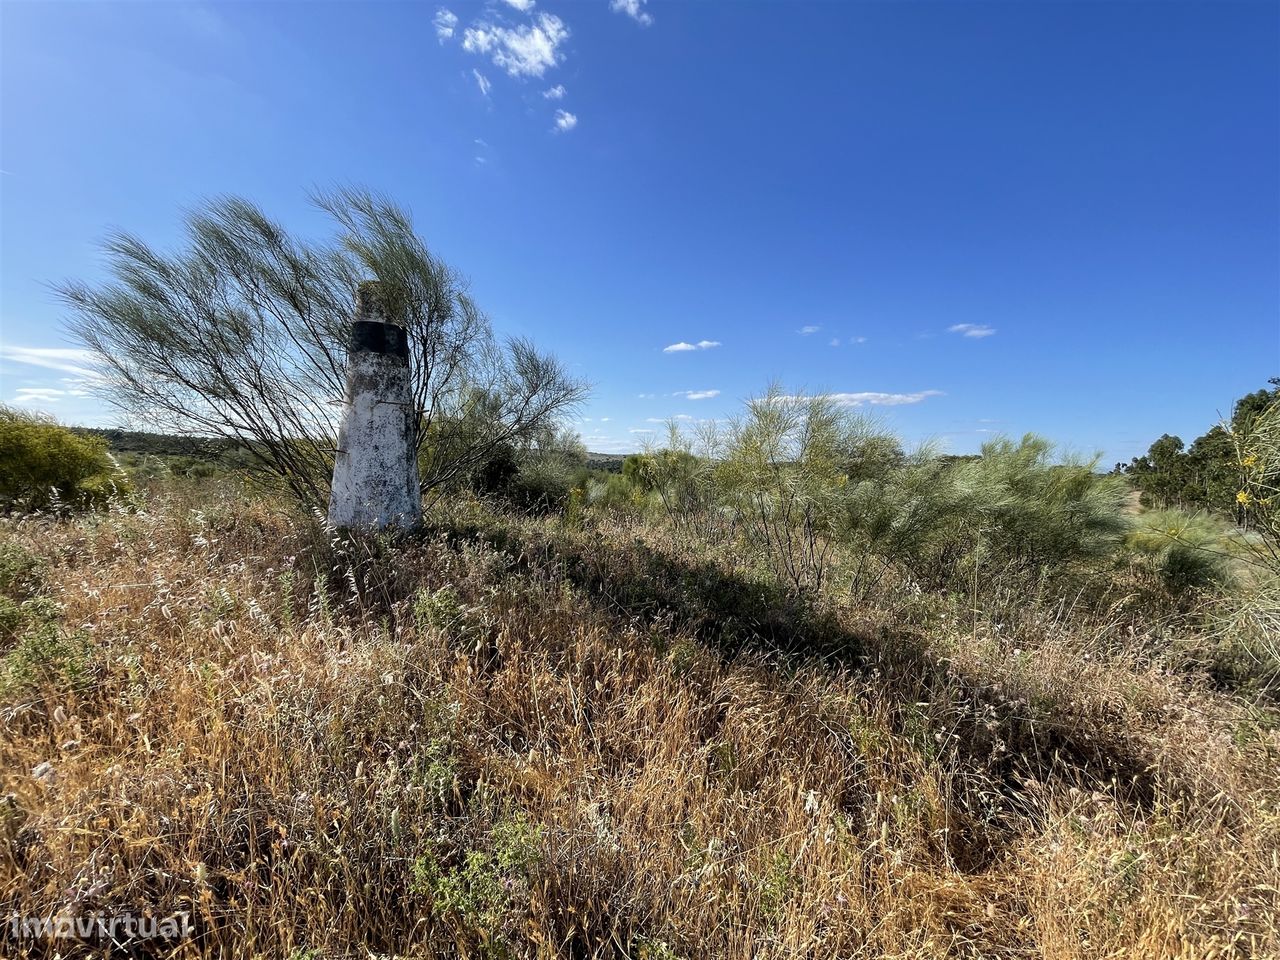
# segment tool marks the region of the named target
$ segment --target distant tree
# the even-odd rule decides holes
[[[1151,445],[1146,455],[1134,459],[1128,471],[1138,489],[1163,506],[1181,504],[1189,473],[1184,441],[1180,437],[1164,434]]]
[[[585,396],[585,385],[524,339],[497,342],[458,274],[429,250],[402,208],[362,190],[341,190],[312,197],[338,226],[334,241],[316,244],[292,236],[246,199],[213,200],[187,218],[185,249],[161,253],[131,234],[115,233],[103,244],[114,281],[98,286],[69,281],[59,291],[74,313],[71,328],[99,357],[105,397],[140,422],[179,434],[225,438],[242,443],[259,468],[273,475],[306,504],[326,502],[336,438],[336,405],[343,393],[347,337],[358,283],[376,278],[392,314],[402,320],[408,332],[420,444],[442,443],[448,454],[426,458],[424,495],[437,495],[504,445],[521,445],[531,434],[560,418]],[[484,427],[459,436],[453,428],[477,423],[476,398],[483,397]]]
[[[1117,463],[1117,472],[1123,472],[1147,500],[1162,507],[1201,508],[1232,515],[1239,525],[1249,525],[1251,516],[1235,498],[1245,481],[1237,450],[1246,444],[1264,415],[1273,410],[1280,395],[1280,378],[1271,378],[1270,389],[1258,390],[1241,397],[1233,404],[1231,418],[1211,428],[1185,449],[1181,438],[1166,434],[1153,444],[1146,455],[1134,458],[1126,468]]]
[[[1241,483],[1241,473],[1235,455],[1236,445],[1231,432],[1221,425],[1216,425],[1193,442],[1186,455],[1187,484],[1183,492],[1183,498],[1189,505],[1206,507],[1225,512],[1230,509]]]
[[[1255,391],[1237,400],[1233,407],[1230,425],[1234,432],[1246,431],[1250,429],[1254,422],[1260,415],[1269,410],[1280,395],[1280,378],[1272,378],[1269,382],[1273,388]]]

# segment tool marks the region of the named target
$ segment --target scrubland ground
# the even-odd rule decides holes
[[[853,604],[832,592],[797,600],[730,547],[691,542],[661,526],[605,517],[590,524],[512,516],[461,503],[412,540],[333,540],[313,519],[220,484],[153,492],[134,510],[0,521],[4,653],[0,681],[0,908],[4,916],[191,913],[191,937],[145,945],[142,954],[181,957],[459,956],[696,958],[707,957],[1267,957],[1280,955],[1280,741],[1274,709],[1215,686],[1197,666],[1193,629],[1173,615],[1150,623],[1127,605],[1041,601],[1016,585],[983,584],[970,595],[900,592]],[[0,929],[0,956],[53,956],[59,944],[14,937]]]

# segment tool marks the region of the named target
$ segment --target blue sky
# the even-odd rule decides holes
[[[110,422],[88,391],[49,282],[102,276],[95,244],[110,227],[125,227],[162,246],[178,239],[180,211],[214,194],[243,193],[294,230],[319,235],[328,228],[305,200],[311,186],[356,182],[386,192],[410,208],[427,242],[466,275],[500,333],[529,335],[595,384],[581,430],[593,450],[634,450],[657,419],[723,417],[771,379],[860,402],[911,441],[933,437],[955,452],[971,452],[993,432],[1038,431],[1074,449],[1127,460],[1165,430],[1192,437],[1280,368],[1280,3],[1078,2],[818,3],[502,0],[481,4],[446,3],[3,3],[0,400],[46,409],[68,422]]]

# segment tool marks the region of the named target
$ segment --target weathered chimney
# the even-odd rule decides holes
[[[410,529],[421,521],[421,499],[415,451],[415,412],[412,395],[406,328],[394,322],[377,281],[363,282],[358,289],[356,318],[352,326],[346,376],[346,390],[327,519],[336,527],[379,529],[389,527]]]

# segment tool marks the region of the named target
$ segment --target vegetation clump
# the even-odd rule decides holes
[[[112,496],[127,493],[129,485],[110,457],[106,443],[100,439],[76,434],[45,417],[0,405],[0,508],[38,510],[56,506],[79,508],[104,505]]]

